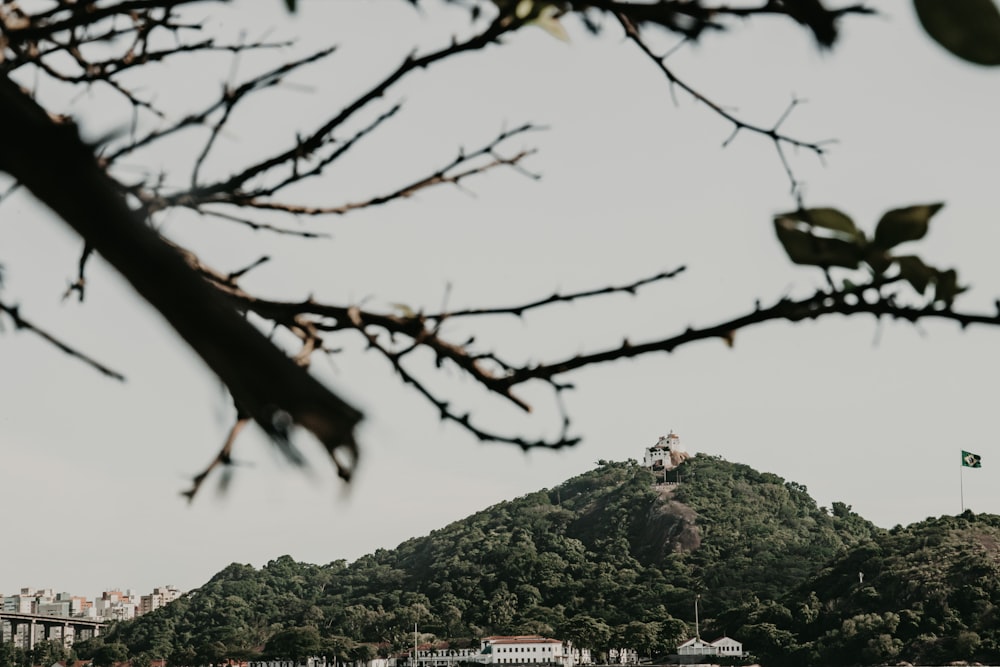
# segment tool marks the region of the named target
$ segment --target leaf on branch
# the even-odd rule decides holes
[[[885,273],[892,264],[893,258],[883,249],[878,247],[874,244],[870,244],[866,250],[864,261],[871,269],[874,274],[879,276]]]
[[[961,293],[967,291],[968,286],[961,286],[958,284],[957,273],[953,268],[942,272],[937,272],[937,277],[935,289],[935,301],[943,304],[949,308],[951,307],[956,296]]]
[[[937,271],[931,267],[927,266],[918,256],[903,256],[895,258],[900,271],[900,277],[909,282],[918,293],[924,294],[929,284],[936,279]]]
[[[968,62],[990,66],[1000,65],[1000,12],[994,0],[914,0],[914,7],[921,24],[928,35],[951,53]]]
[[[924,294],[930,285],[934,285],[934,302],[943,304],[950,308],[956,296],[969,288],[958,285],[957,272],[953,269],[942,271],[927,265],[917,256],[902,256],[893,259],[899,267],[900,277],[910,283],[918,293]]]
[[[783,214],[783,216],[792,218],[811,226],[827,229],[845,234],[851,238],[863,241],[865,237],[863,232],[859,230],[851,218],[837,209],[825,207],[820,208],[804,209],[790,213]]]
[[[930,218],[943,207],[943,202],[924,205],[918,205],[889,211],[882,216],[876,228],[874,240],[874,245],[879,248],[888,249],[907,241],[922,239],[927,234]]]
[[[828,208],[807,209],[781,214],[774,218],[775,231],[787,254],[794,263],[824,267],[835,266],[856,269],[862,259],[866,242],[864,234],[857,228],[849,217],[834,209]]]

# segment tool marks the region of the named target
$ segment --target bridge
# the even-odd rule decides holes
[[[99,636],[106,622],[83,618],[43,615],[0,611],[0,639],[22,644],[27,649],[34,649],[37,640],[46,641],[58,640],[68,647],[75,641]],[[23,637],[25,627],[27,637]],[[9,625],[9,635],[7,629],[5,625]]]

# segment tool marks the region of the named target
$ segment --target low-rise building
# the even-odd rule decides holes
[[[639,661],[638,651],[630,648],[613,648],[608,650],[608,664],[627,665],[637,665]]]
[[[678,655],[682,664],[698,662],[705,656],[720,657],[743,657],[745,654],[742,643],[727,636],[721,637],[709,643],[697,636],[678,646]]]
[[[404,664],[408,667],[454,667],[471,664],[486,665],[503,665],[573,667],[592,664],[590,650],[574,648],[572,643],[536,635],[513,635],[509,636],[491,636],[483,638],[478,649],[453,649],[446,646],[434,646],[427,644],[416,647],[415,655],[412,651],[398,657],[397,665]],[[636,652],[630,649],[619,649],[615,656],[625,665]]]
[[[406,663],[415,667],[452,667],[459,664],[489,664],[489,655],[480,648],[452,648],[445,642],[437,644],[424,643],[415,648],[416,661],[410,660],[412,653],[408,654]]]
[[[519,635],[517,636],[490,636],[482,639],[482,653],[493,656],[489,663],[498,664],[526,665],[530,664],[567,665],[567,654],[563,642],[538,635]]]

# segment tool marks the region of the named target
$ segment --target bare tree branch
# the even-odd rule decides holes
[[[179,254],[127,207],[118,186],[102,170],[71,124],[56,123],[27,95],[6,77],[0,79],[0,126],[19,129],[9,135],[0,159],[0,169],[9,173],[58,214],[131,283],[135,289],[161,313],[227,386],[242,411],[251,416],[264,430],[280,441],[287,441],[291,424],[303,425],[322,442],[332,457],[342,447],[357,456],[353,430],[362,414],[335,395],[287,357],[232,309],[199,275],[191,271]],[[340,467],[340,475],[350,477],[350,467]]]
[[[181,493],[188,501],[192,502],[205,481],[214,470],[220,466],[232,465],[232,453],[237,437],[250,422],[250,418],[246,416],[238,416],[229,432],[222,447],[206,468],[192,478],[192,487]]]
[[[799,301],[783,298],[766,308],[757,307],[751,312],[702,328],[687,328],[683,333],[644,343],[632,343],[625,339],[619,347],[576,356],[560,361],[534,365],[512,370],[505,380],[511,387],[535,379],[549,381],[554,377],[583,367],[660,352],[671,352],[684,345],[707,339],[720,339],[732,346],[736,332],[752,326],[774,321],[794,322],[837,314],[846,316],[868,314],[881,318],[901,319],[915,324],[924,319],[940,319],[954,322],[963,328],[973,324],[1000,326],[1000,302],[997,314],[965,313],[933,303],[916,306],[900,304],[894,294],[887,294],[882,291],[891,282],[875,281],[849,290],[839,291],[834,289],[818,290],[812,295]]]
[[[462,42],[455,42],[444,48],[420,56],[410,55],[392,72],[307,136],[299,139],[293,147],[249,166],[226,179],[198,187],[167,201],[172,204],[179,200],[207,201],[212,195],[240,193],[248,181],[280,166],[293,164],[303,155],[307,155],[321,148],[334,131],[373,101],[383,96],[391,86],[413,71],[424,69],[438,62],[465,52],[481,49],[497,41],[499,37],[514,28],[516,24],[506,17],[500,17],[488,26],[486,30]]]
[[[535,154],[534,150],[524,149],[508,157],[496,153],[501,144],[512,137],[540,129],[532,124],[525,124],[516,128],[502,132],[487,145],[470,153],[462,152],[447,165],[426,176],[411,182],[389,193],[337,206],[309,206],[263,201],[256,199],[261,194],[269,194],[274,188],[262,193],[249,194],[245,202],[243,198],[234,201],[222,201],[227,204],[235,203],[254,208],[280,211],[307,216],[330,215],[343,215],[353,211],[382,205],[411,197],[423,190],[438,185],[448,184],[459,186],[465,180],[500,167],[518,168],[527,157]],[[488,162],[475,163],[482,157],[490,157]],[[534,174],[528,173],[528,177],[539,178]]]
[[[575,11],[581,12],[594,8],[625,17],[634,25],[651,24],[682,34],[686,37],[696,39],[706,30],[722,30],[726,27],[721,21],[727,17],[746,18],[765,15],[786,16],[807,27],[812,31],[818,44],[823,47],[832,47],[838,35],[836,23],[840,17],[851,14],[874,14],[873,10],[862,4],[856,4],[837,9],[827,9],[817,0],[798,0],[783,2],[768,0],[757,6],[741,6],[715,5],[697,0],[659,0],[655,2],[633,2],[614,0],[570,0],[567,4]]]
[[[642,52],[654,62],[667,79],[670,85],[678,87],[699,102],[705,105],[715,113],[732,124],[734,129],[732,135],[724,142],[724,146],[731,142],[739,132],[746,131],[766,137],[779,147],[784,144],[808,150],[822,157],[825,153],[824,144],[829,142],[808,142],[794,138],[779,131],[780,125],[786,114],[771,127],[752,124],[741,119],[704,95],[676,75],[666,64],[664,57],[656,55],[643,39],[629,17],[621,12],[616,15],[624,30],[627,37],[637,45]]]
[[[513,315],[520,316],[530,310],[561,302],[569,302],[586,299],[590,297],[620,293],[626,293],[634,296],[641,287],[673,278],[685,271],[686,267],[682,266],[675,269],[637,280],[627,284],[618,286],[605,286],[585,291],[561,294],[557,292],[545,298],[524,304],[493,308],[483,308],[460,310],[426,315],[427,319],[442,321],[442,320],[481,315]]]
[[[78,359],[105,375],[119,381],[125,381],[125,376],[80,351],[22,317],[18,307],[9,305],[0,301],[0,313],[6,313],[17,329],[28,331],[40,337],[48,343],[70,356]]]
[[[794,321],[836,314],[902,318],[914,322],[931,317],[969,323],[1000,324],[1000,315],[961,314],[935,304],[904,306],[882,278],[860,288],[839,291],[832,285],[802,300],[785,299],[719,323],[636,344],[629,343],[556,361],[528,363],[503,349],[480,349],[468,331],[458,338],[450,324],[463,323],[488,333],[495,317],[515,317],[556,304],[626,294],[680,275],[682,267],[628,283],[553,295],[513,305],[430,312],[381,312],[352,305],[264,297],[244,289],[239,281],[269,257],[225,273],[211,268],[194,253],[160,236],[150,227],[163,211],[180,207],[256,230],[311,239],[324,234],[275,224],[272,212],[301,216],[340,215],[401,200],[438,185],[462,186],[467,180],[505,166],[537,179],[524,165],[534,149],[510,149],[510,140],[539,128],[530,122],[500,133],[494,139],[403,182],[374,190],[378,194],[312,204],[293,200],[292,186],[328,173],[327,169],[400,112],[400,104],[378,102],[410,75],[467,53],[480,51],[531,22],[532,16],[519,16],[516,1],[482,3],[497,14],[473,35],[420,54],[416,50],[338,109],[279,146],[244,163],[233,165],[228,175],[211,175],[207,166],[220,150],[219,138],[262,91],[274,89],[305,68],[325,61],[336,50],[331,46],[282,63],[227,86],[170,121],[154,101],[128,88],[126,74],[177,55],[233,53],[287,46],[284,41],[217,42],[177,9],[198,0],[127,0],[99,3],[63,1],[30,15],[11,2],[1,6],[0,127],[12,129],[0,155],[0,166],[68,223],[85,239],[76,279],[65,292],[83,299],[86,261],[93,251],[101,254],[149,301],[225,383],[236,401],[237,419],[213,461],[193,479],[186,496],[192,499],[214,469],[230,464],[234,440],[251,418],[275,438],[291,461],[300,460],[287,438],[292,422],[306,427],[323,443],[343,478],[349,477],[357,450],[353,431],[362,415],[308,374],[306,369],[315,353],[332,352],[329,341],[358,336],[441,415],[479,439],[530,448],[575,445],[563,404],[564,374],[587,366],[674,349],[700,340],[719,338],[731,345],[738,330],[775,320]],[[823,159],[826,143],[800,140],[781,131],[782,123],[799,102],[795,99],[773,126],[750,123],[681,79],[651,47],[640,30],[652,25],[695,39],[704,31],[725,29],[727,20],[769,15],[793,19],[812,31],[821,46],[832,45],[842,16],[872,12],[862,4],[827,10],[818,0],[764,1],[756,5],[712,5],[701,0],[663,0],[653,3],[619,0],[563,0],[551,6],[583,17],[603,13],[620,23],[628,40],[657,66],[671,90],[680,89],[733,127],[726,144],[743,131],[773,143],[801,210],[801,191],[784,150],[802,148]],[[20,69],[70,86],[104,84],[131,105],[131,131],[108,138],[98,158],[67,119],[49,114],[9,77]],[[485,426],[427,379],[446,363],[494,397],[527,413],[536,408],[515,389],[536,380],[555,401],[562,422],[558,435],[548,439],[515,435]],[[182,186],[157,173],[127,187],[112,174],[189,131],[199,133]],[[299,345],[291,359],[247,321],[249,315],[290,333]],[[15,307],[0,305],[16,325],[43,336],[62,350],[115,377],[114,373],[23,320]],[[152,35],[173,36],[177,46],[163,49]]]

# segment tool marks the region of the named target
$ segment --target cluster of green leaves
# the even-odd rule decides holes
[[[955,269],[941,270],[928,265],[916,254],[899,255],[895,250],[900,244],[921,239],[927,234],[930,220],[944,205],[935,203],[890,210],[881,217],[871,238],[841,211],[831,208],[802,209],[774,216],[775,233],[789,257],[795,263],[825,268],[838,267],[853,269],[868,267],[874,285],[883,284],[888,279],[900,279],[909,283],[919,295],[927,295],[932,303],[950,307],[956,296],[967,289],[959,285]],[[854,289],[854,285],[846,280],[843,288],[848,292]]]
[[[290,658],[315,652],[348,660],[409,648],[416,623],[424,641],[447,640],[451,648],[469,646],[488,634],[535,633],[556,636],[602,652],[617,646],[630,646],[649,656],[666,652],[690,635],[695,594],[702,594],[704,624],[742,599],[772,602],[819,572],[831,559],[872,534],[873,527],[859,518],[849,523],[818,508],[802,486],[715,458],[699,455],[682,465],[680,487],[657,487],[650,472],[635,462],[606,463],[559,486],[497,505],[390,550],[380,550],[349,564],[341,560],[324,566],[302,564],[283,556],[260,569],[232,564],[199,589],[158,611],[112,629],[106,641],[125,643],[132,655],[167,657],[172,664],[213,664],[225,658],[246,658],[261,655]]]

